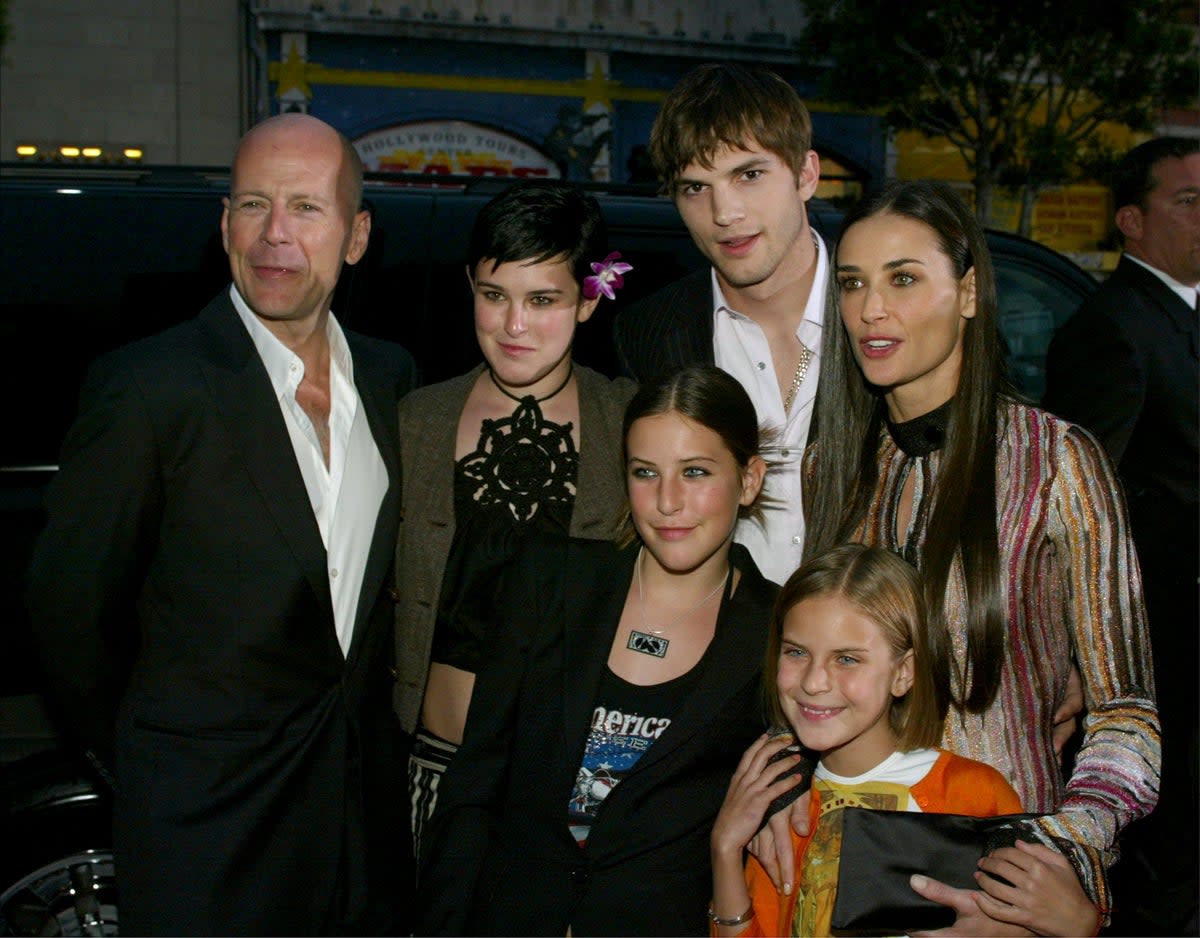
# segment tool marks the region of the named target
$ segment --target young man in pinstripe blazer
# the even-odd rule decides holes
[[[760,421],[777,429],[767,493],[774,499],[764,524],[742,522],[737,533],[766,577],[781,584],[800,562],[804,531],[800,487],[801,461],[812,418],[818,376],[820,338],[827,296],[828,251],[809,224],[805,203],[814,195],[820,175],[819,156],[811,149],[812,119],[796,91],[781,77],[765,69],[732,64],[712,64],[693,69],[668,95],[652,129],[648,153],[701,253],[711,262],[711,269],[695,273],[646,298],[618,317],[615,327],[617,354],[623,372],[641,381],[690,363],[716,364],[737,378],[754,401]]]

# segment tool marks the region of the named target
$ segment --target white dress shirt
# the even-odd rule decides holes
[[[1153,274],[1157,277],[1170,289],[1180,297],[1192,309],[1200,309],[1200,285],[1186,285],[1176,280],[1163,271],[1130,254],[1126,253],[1124,256]]]
[[[267,371],[277,398],[326,552],[326,564],[337,638],[344,656],[350,649],[367,559],[375,529],[377,515],[388,486],[387,471],[370,430],[354,382],[352,357],[344,335],[332,312],[328,317],[327,334],[330,345],[330,371],[329,462],[326,466],[320,441],[309,417],[294,398],[305,372],[304,362],[273,335],[249,308],[233,285],[230,295]]]
[[[753,320],[731,308],[726,301],[714,270],[712,277],[714,304],[714,362],[740,382],[754,402],[760,425],[775,430],[777,437],[764,453],[770,468],[766,478],[765,491],[775,502],[765,510],[765,525],[747,519],[739,522],[734,539],[746,546],[764,576],[781,585],[801,562],[805,529],[801,489],[803,455],[811,423],[819,374],[821,339],[829,261],[827,250],[820,237],[812,233],[818,254],[813,284],[796,337],[814,354],[789,413],[785,413],[768,341],[761,327]]]

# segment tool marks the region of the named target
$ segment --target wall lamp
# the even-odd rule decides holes
[[[58,144],[28,142],[19,144],[15,148],[15,154],[18,160],[24,162],[41,162],[115,164],[141,163],[144,159],[144,148],[128,145],[62,143]]]

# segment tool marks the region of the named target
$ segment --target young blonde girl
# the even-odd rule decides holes
[[[925,641],[924,609],[915,570],[899,556],[883,549],[847,543],[801,565],[782,588],[775,607],[764,670],[764,683],[774,723],[793,732],[762,736],[744,753],[710,837],[714,888],[710,917],[717,935],[828,935],[837,882],[843,808],[856,807],[993,816],[1021,811],[1020,800],[999,772],[987,765],[937,749],[946,710],[933,685],[934,668],[944,665]],[[767,804],[797,784],[794,778],[779,778],[802,758],[799,754],[783,755],[778,766],[769,762],[797,742],[821,753],[814,775],[809,838],[793,834],[798,884],[782,896],[753,856],[743,869],[744,849],[762,825]]]

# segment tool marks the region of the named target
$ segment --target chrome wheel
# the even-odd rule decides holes
[[[118,934],[116,891],[112,853],[108,851],[93,850],[63,857],[32,872],[5,888],[0,897],[0,935],[76,936],[110,936]]]

